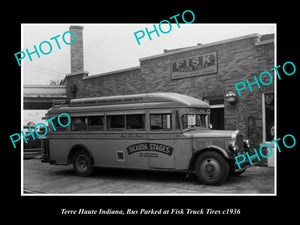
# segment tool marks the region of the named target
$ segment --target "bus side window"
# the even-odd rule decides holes
[[[168,114],[150,114],[150,126],[151,130],[168,130],[172,129],[171,124],[171,114],[167,113]]]
[[[71,130],[74,131],[87,131],[87,128],[86,117],[72,117],[71,120]]]
[[[134,115],[126,115],[126,129],[127,129],[131,130],[129,129],[141,130],[145,130],[145,114],[136,114]]]
[[[57,132],[68,131],[68,127],[69,126],[65,127],[60,126],[57,119],[53,119],[55,120],[52,120],[55,128]],[[60,118],[60,123],[64,125],[68,123],[69,121],[68,117],[62,116]],[[53,131],[53,129],[50,123],[50,126],[48,124],[48,128],[51,127],[51,131]],[[51,122],[47,122],[49,123]]]
[[[88,131],[103,131],[104,129],[104,116],[89,116],[88,119]]]
[[[108,115],[107,118],[107,129],[110,130],[124,130],[125,128],[125,115]]]

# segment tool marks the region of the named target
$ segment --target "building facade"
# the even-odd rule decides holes
[[[247,88],[241,92],[242,96],[238,96],[234,85],[247,79],[250,83],[254,82],[254,75],[258,78],[263,71],[270,71],[274,66],[274,34],[261,35],[253,34],[212,43],[171,50],[166,50],[161,54],[139,59],[140,66],[96,75],[90,75],[83,69],[83,53],[82,36],[83,28],[79,26],[71,26],[70,28],[81,41],[78,45],[71,46],[72,50],[71,62],[72,72],[65,77],[64,83],[67,88],[67,97],[73,98],[120,95],[157,92],[175,92],[191,96],[208,102],[211,106],[211,122],[214,129],[239,130],[243,133],[244,137],[249,139],[251,145],[258,149],[260,145],[274,139],[274,106],[275,100],[274,81],[267,86],[261,85],[259,89],[256,84],[252,85],[252,92]],[[266,165],[273,166],[273,156],[261,162]],[[230,97],[231,93],[236,96],[236,101]],[[270,78],[264,77],[266,84]]]

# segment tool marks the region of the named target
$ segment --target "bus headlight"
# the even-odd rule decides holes
[[[245,148],[249,148],[250,147],[250,143],[248,139],[246,140],[244,140],[243,143],[243,147]]]
[[[228,145],[229,150],[234,151],[238,150],[238,145],[237,147],[236,142],[232,141],[233,142],[229,142],[229,147]]]

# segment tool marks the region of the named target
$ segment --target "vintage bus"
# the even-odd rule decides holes
[[[95,167],[110,167],[132,169],[176,171],[184,171],[189,175],[195,173],[199,181],[204,184],[218,185],[224,182],[230,173],[241,173],[246,169],[247,165],[240,170],[235,166],[234,156],[245,153],[249,148],[248,141],[244,140],[239,131],[217,130],[210,129],[210,106],[205,102],[189,96],[175,93],[149,93],[106,97],[96,97],[75,99],[55,105],[47,111],[46,118],[51,118],[65,112],[69,117],[60,117],[60,124],[67,124],[63,121],[71,118],[70,125],[66,127],[58,126],[56,119],[51,121],[56,128],[54,132],[52,125],[48,124],[48,133],[43,143],[43,153],[42,162],[58,165],[66,165],[73,164],[74,171],[80,176],[89,176]]]

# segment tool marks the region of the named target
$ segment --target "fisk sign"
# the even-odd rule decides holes
[[[194,76],[203,75],[211,73],[216,73],[217,71],[217,53],[215,52],[211,52],[209,53],[203,54],[191,57],[175,60],[171,62],[172,66],[171,70],[172,78],[173,79],[177,79]]]

